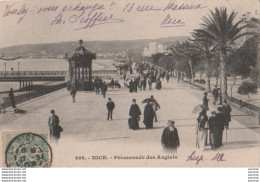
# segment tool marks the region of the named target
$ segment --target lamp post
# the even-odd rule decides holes
[[[5,68],[5,76],[6,74],[6,62],[4,62]]]
[[[20,68],[20,62],[18,60],[18,74],[19,76]]]

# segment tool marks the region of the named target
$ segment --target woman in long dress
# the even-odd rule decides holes
[[[204,150],[206,145],[207,145],[208,133],[208,118],[206,114],[206,110],[202,110],[199,114],[199,117],[197,118],[196,129],[195,127],[196,133],[196,147],[199,149]]]
[[[11,104],[13,108],[16,108],[15,100],[14,95],[12,87],[9,92],[9,96]]]
[[[134,129],[132,130],[139,129],[139,123],[138,123],[140,119],[141,112],[139,107],[136,103],[136,99],[133,99],[132,102],[132,104],[129,111],[129,115],[130,117],[128,121],[129,129]]]
[[[150,129],[153,128],[154,111],[152,105],[150,101],[148,101],[144,109],[144,118],[143,123],[145,124],[146,128],[146,129]]]

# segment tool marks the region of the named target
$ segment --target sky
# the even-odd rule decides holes
[[[216,7],[226,6],[229,12],[233,10],[238,12],[236,22],[245,12],[250,12],[254,14],[256,9],[260,10],[259,0],[181,0],[177,1],[163,0],[109,0],[103,1],[95,0],[75,0],[71,1],[65,0],[61,1],[51,0],[32,1],[28,0],[26,1],[0,1],[0,48],[16,45],[27,44],[52,43],[57,42],[75,41],[81,39],[85,41],[96,40],[123,40],[146,39],[153,39],[174,36],[188,36],[192,30],[198,28],[201,22],[201,17],[209,15],[209,10],[213,10]],[[182,4],[187,5],[192,9],[173,10],[169,8],[170,3],[179,8]],[[96,17],[97,21],[93,23]]]

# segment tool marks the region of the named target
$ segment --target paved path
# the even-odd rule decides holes
[[[160,91],[156,90],[134,93],[129,94],[127,89],[120,89],[108,90],[106,99],[92,92],[78,92],[76,96],[76,103],[72,103],[69,93],[64,89],[24,103],[17,106],[21,109],[27,110],[27,114],[13,114],[9,108],[7,114],[0,116],[1,135],[3,131],[34,132],[48,132],[47,120],[51,109],[55,109],[57,114],[60,118],[62,126],[64,130],[58,145],[51,144],[54,152],[53,162],[53,166],[58,167],[108,166],[144,166],[203,167],[207,166],[218,167],[239,167],[260,166],[259,154],[260,150],[260,137],[258,133],[246,127],[233,119],[228,132],[228,141],[224,142],[224,146],[216,151],[211,151],[208,146],[205,151],[195,150],[195,124],[197,116],[190,113],[197,104],[201,104],[202,92],[198,92],[186,85],[182,84],[177,84],[175,80],[171,80],[169,84],[163,83],[163,89]],[[157,112],[159,122],[154,123],[154,129],[150,130],[145,130],[141,117],[140,125],[141,129],[136,131],[129,130],[127,124],[129,108],[131,104],[131,99],[136,98],[139,105],[143,113],[144,104],[140,102],[151,95],[155,95],[154,96],[160,104],[162,109]],[[115,156],[148,156],[168,155],[163,152],[160,143],[160,139],[163,129],[166,125],[168,119],[172,119],[176,121],[176,126],[178,129],[181,142],[181,146],[178,150],[177,159],[169,160],[156,160],[152,159],[142,160],[113,160]],[[106,104],[108,96],[112,98],[116,105],[113,115],[113,121],[106,121]],[[93,155],[106,155],[109,160],[85,160],[81,161],[75,160],[75,156],[84,156],[88,159]],[[194,150],[199,156],[203,155],[204,160],[197,165],[195,161],[186,161],[188,155],[190,155]],[[224,154],[223,161],[212,161],[211,159],[219,153]]]

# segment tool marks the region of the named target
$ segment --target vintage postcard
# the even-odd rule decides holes
[[[0,167],[182,167],[260,167],[260,162],[260,34],[260,0],[71,0],[32,0],[10,1],[0,1],[0,160]]]

